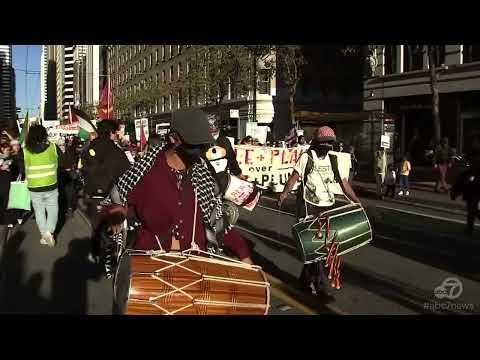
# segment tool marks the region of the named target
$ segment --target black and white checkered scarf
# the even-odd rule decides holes
[[[223,217],[222,202],[222,197],[221,193],[217,194],[215,192],[216,181],[204,161],[200,163],[195,163],[187,173],[193,187],[197,194],[197,199],[203,214],[203,218],[205,226],[215,231],[216,227],[216,222]],[[124,207],[127,203],[128,194],[138,183],[152,168],[158,155],[162,147],[155,147],[145,154],[143,158],[130,167],[130,169],[121,176],[117,183],[118,190],[121,202]]]

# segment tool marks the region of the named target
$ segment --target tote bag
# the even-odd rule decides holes
[[[16,181],[12,181],[10,185],[8,205],[8,209],[16,209],[30,211],[31,209],[31,201],[30,192],[27,186],[26,181],[20,181],[20,176]]]

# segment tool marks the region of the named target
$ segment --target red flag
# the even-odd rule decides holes
[[[111,119],[113,114],[113,104],[112,93],[111,95],[109,80],[107,79],[103,88],[98,108],[98,118],[102,120],[109,119]]]
[[[140,151],[143,151],[143,148],[146,146],[147,142],[144,130],[144,126],[142,121],[141,123],[140,134]]]

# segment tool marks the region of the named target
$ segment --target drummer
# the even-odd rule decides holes
[[[197,246],[201,250],[205,250],[218,240],[218,234],[225,231],[224,240],[225,247],[232,251],[241,261],[251,264],[250,251],[246,242],[235,230],[224,230],[220,223],[211,219],[221,219],[222,195],[215,190],[216,180],[203,159],[206,150],[214,141],[210,133],[206,114],[199,109],[174,112],[171,124],[171,131],[168,137],[169,145],[163,149],[156,147],[152,149],[139,161],[132,166],[119,180],[117,184],[123,206],[109,206],[107,213],[112,215],[116,213],[127,214],[136,216],[141,224],[137,232],[134,248],[141,250],[186,250]],[[120,232],[120,225],[111,225],[110,230],[115,233]]]
[[[279,207],[281,205],[300,178],[305,184],[305,189],[301,188],[302,196],[297,197],[297,201],[302,203],[306,202],[308,207],[308,213],[318,216],[322,212],[331,209],[335,202],[335,195],[332,189],[335,178],[340,177],[339,185],[346,196],[356,203],[361,203],[351,187],[348,181],[349,170],[350,166],[343,166],[344,157],[336,156],[337,162],[336,170],[332,165],[329,154],[333,149],[333,145],[336,140],[336,136],[333,130],[326,125],[315,130],[311,145],[308,151],[303,153],[298,160],[295,166],[292,174],[288,180],[279,198]],[[331,297],[328,291],[328,285],[324,271],[324,266],[319,266],[320,271],[316,271],[309,265],[304,268],[302,275],[309,286],[313,286],[316,292],[320,291],[329,298]],[[302,214],[299,214],[297,209],[297,218],[306,217]],[[306,216],[307,209],[303,210]]]

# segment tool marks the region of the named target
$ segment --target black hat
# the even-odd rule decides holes
[[[188,110],[180,110],[173,113],[171,125],[171,130],[176,131],[181,136],[183,141],[188,144],[193,145],[209,144],[215,142],[210,132],[209,124],[206,113],[199,109],[190,109]]]

